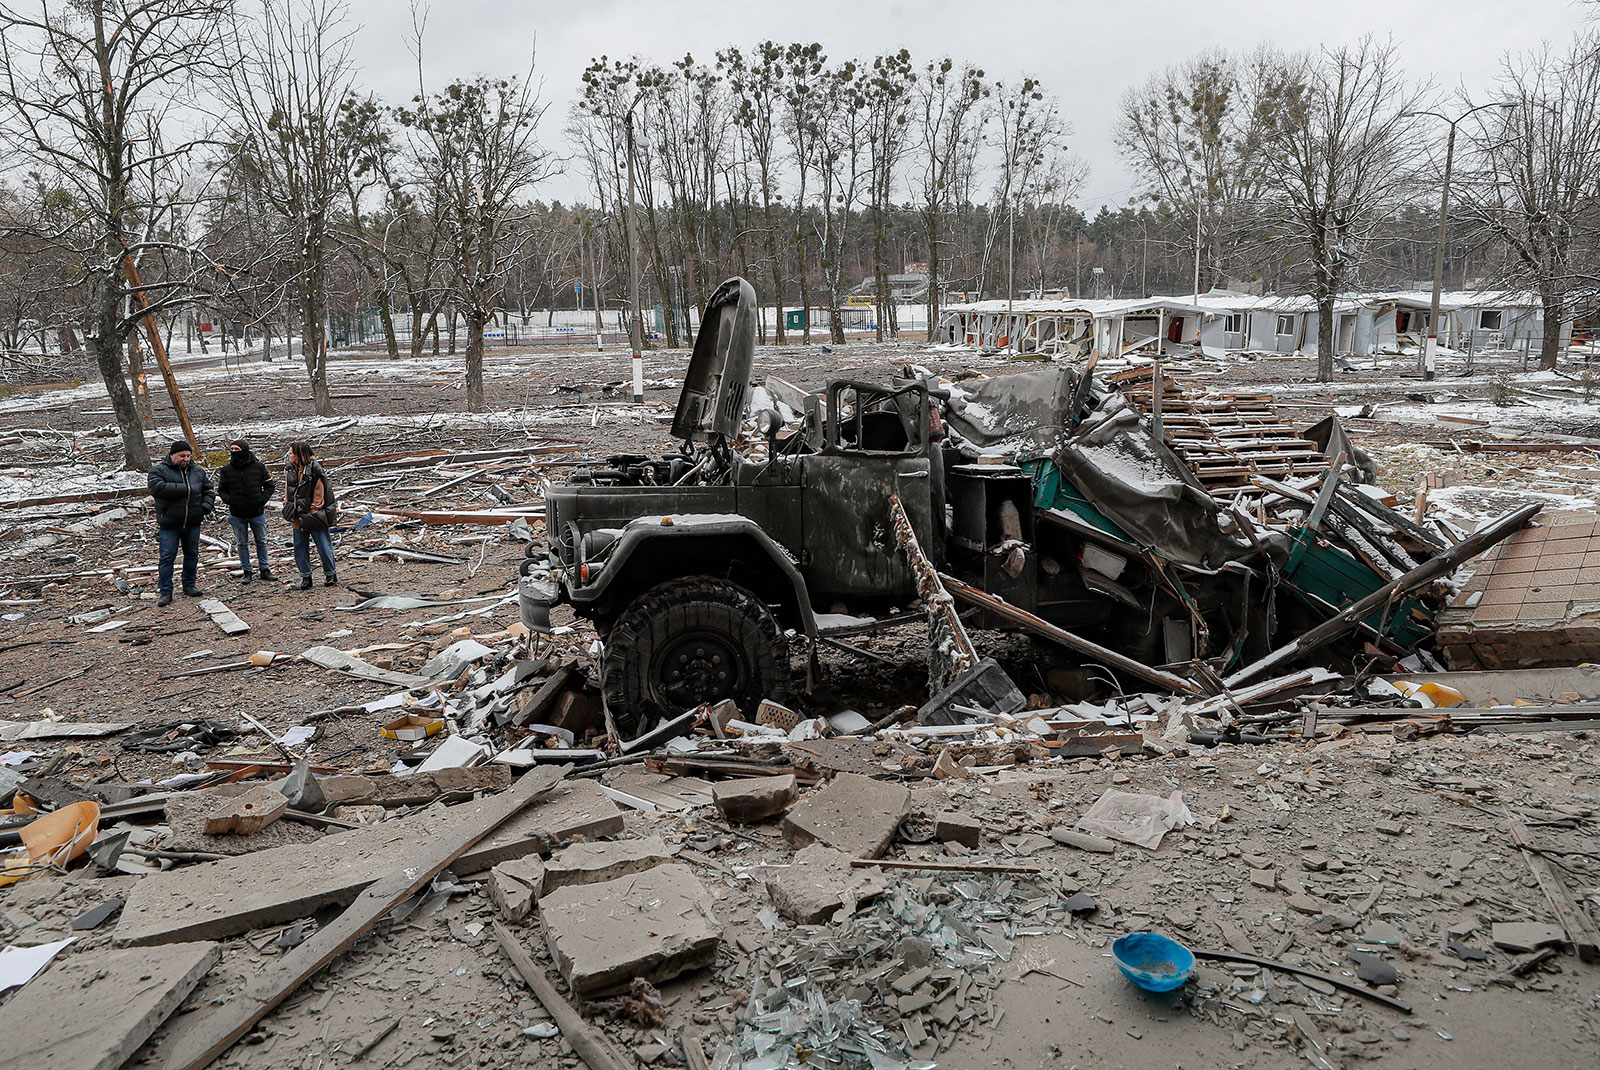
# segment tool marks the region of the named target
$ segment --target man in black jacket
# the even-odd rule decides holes
[[[253,455],[246,440],[241,438],[230,443],[230,462],[219,469],[217,480],[217,494],[228,506],[242,571],[241,580],[248,584],[252,579],[250,539],[253,532],[262,581],[269,581],[273,578],[268,566],[265,506],[273,497],[274,484],[264,463]]]
[[[148,489],[154,500],[158,524],[159,564],[158,573],[159,607],[168,605],[172,602],[173,569],[180,547],[183,552],[182,581],[183,594],[190,596],[202,596],[206,593],[197,587],[200,526],[213,509],[215,495],[209,478],[199,465],[192,463],[193,452],[190,443],[179,441],[170,446],[168,459],[153,466],[148,477]]]

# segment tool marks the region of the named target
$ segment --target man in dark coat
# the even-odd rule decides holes
[[[253,455],[246,440],[241,438],[230,443],[230,462],[219,469],[217,477],[217,494],[229,507],[229,518],[234,534],[242,570],[241,581],[247,583],[252,581],[252,565],[250,539],[253,532],[261,579],[269,582],[273,578],[268,565],[265,505],[273,498],[274,484],[264,463]]]
[[[154,502],[158,524],[159,564],[158,573],[159,607],[172,603],[173,569],[179,550],[183,551],[182,588],[185,595],[196,597],[206,594],[197,586],[200,526],[213,509],[215,496],[209,477],[199,465],[193,463],[193,451],[189,442],[177,441],[170,446],[168,459],[153,466],[148,477],[148,488]]]

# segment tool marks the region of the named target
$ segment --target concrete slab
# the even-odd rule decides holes
[[[767,819],[784,812],[798,796],[798,781],[792,773],[773,777],[753,777],[717,782],[713,787],[713,795],[716,806],[728,821],[738,823],[751,823]]]
[[[538,900],[548,946],[557,967],[575,994],[585,999],[625,988],[637,976],[656,983],[714,963],[723,930],[712,913],[710,896],[685,864],[672,863],[596,884],[562,888]]]
[[[519,924],[529,916],[537,899],[543,892],[544,865],[538,858],[530,856],[501,863],[491,870],[489,885],[490,897],[507,921]]]
[[[413,859],[434,835],[476,815],[485,804],[482,800],[451,807],[437,807],[411,817],[330,835],[310,844],[268,849],[243,856],[145,876],[137,883],[120,918],[115,940],[124,946],[199,939],[216,939],[302,918],[327,904],[349,904],[367,885]],[[480,871],[511,859],[547,851],[576,837],[614,835],[623,831],[623,814],[591,780],[570,781],[537,802],[463,856],[451,867],[459,876]]]
[[[854,858],[878,858],[887,850],[901,822],[910,811],[910,791],[905,786],[851,773],[840,773],[831,781],[793,807],[783,821],[784,834],[796,849],[818,841],[840,850]]]
[[[858,904],[870,901],[883,893],[887,887],[886,878],[879,868],[852,868],[850,855],[819,843],[814,843],[798,852],[790,866],[777,871],[766,883],[768,895],[779,912],[798,924],[818,924],[827,920],[843,906],[853,912]]]
[[[5,1039],[4,1065],[42,1070],[118,1070],[180,1005],[221,956],[216,943],[196,942],[151,949],[109,950],[65,955],[9,999],[0,1010],[0,1033]]]
[[[640,872],[671,861],[673,856],[659,835],[611,842],[585,842],[572,844],[555,853],[544,867],[542,895],[548,895],[560,888],[595,884]]]

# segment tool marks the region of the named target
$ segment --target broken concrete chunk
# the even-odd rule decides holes
[[[1531,952],[1547,946],[1560,947],[1566,940],[1565,933],[1560,927],[1540,923],[1518,922],[1514,923],[1493,923],[1491,933],[1491,941],[1495,946],[1507,951],[1518,953]]]
[[[515,923],[523,922],[532,911],[534,904],[543,891],[544,865],[537,857],[530,856],[501,863],[491,870],[489,885],[490,897],[506,920]]]
[[[1456,940],[1450,940],[1447,944],[1448,951],[1458,959],[1469,962],[1476,961],[1483,961],[1487,960],[1487,954],[1484,950],[1468,945]]]
[[[728,821],[736,823],[748,823],[760,821],[780,814],[793,803],[798,794],[798,782],[793,774],[770,777],[761,776],[718,782],[713,787],[713,798],[719,810]]]
[[[1098,903],[1093,897],[1086,893],[1080,891],[1067,898],[1062,905],[1072,915],[1098,912]]]
[[[874,867],[852,868],[850,855],[819,843],[815,843],[798,851],[791,866],[779,870],[767,880],[768,895],[779,912],[797,924],[816,924],[826,921],[842,907],[853,913],[856,906],[882,895],[887,886],[882,871]]]
[[[611,842],[584,842],[571,845],[554,854],[544,868],[543,894],[547,895],[561,888],[600,883],[643,871],[671,861],[671,854],[659,835]]]
[[[714,962],[723,930],[711,911],[710,897],[686,865],[672,863],[596,884],[557,889],[538,900],[547,943],[558,970],[576,995],[587,998],[623,989],[637,976],[656,983]]]
[[[269,784],[263,784],[232,798],[222,800],[206,815],[204,827],[206,833],[213,835],[229,833],[240,835],[250,835],[273,823],[288,809],[290,800]]]
[[[413,860],[444,831],[479,814],[490,799],[447,807],[434,807],[410,817],[328,835],[310,843],[269,849],[234,858],[142,876],[129,896],[115,933],[118,944],[152,944],[235,935],[265,926],[290,923],[330,904],[347,905],[369,884]],[[589,837],[619,834],[623,828],[623,814],[592,780],[570,781],[531,805],[459,858],[451,869],[460,876],[482,871],[510,859],[547,851],[580,835]]]
[[[979,847],[982,829],[982,822],[969,816],[953,813],[944,813],[934,816],[934,829],[936,838],[945,843],[956,842],[975,850]]]
[[[1274,890],[1278,887],[1277,873],[1271,869],[1251,869],[1249,878],[1251,883],[1257,887],[1268,890]]]
[[[1347,957],[1357,965],[1357,977],[1371,985],[1392,985],[1398,982],[1398,973],[1393,965],[1377,955],[1358,951],[1350,951]]]
[[[155,949],[105,950],[67,955],[10,997],[0,1010],[0,1035],[5,1037],[5,1065],[64,1070],[118,1070],[192,991],[221,956],[216,943],[183,943]]]
[[[832,781],[809,795],[790,811],[782,823],[786,839],[797,849],[817,841],[842,851],[854,858],[878,858],[888,848],[901,822],[910,811],[910,791],[905,786],[875,780],[859,774],[840,773]]]

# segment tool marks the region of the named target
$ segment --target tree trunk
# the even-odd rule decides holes
[[[303,289],[301,305],[302,335],[302,356],[311,386],[314,411],[320,416],[333,416],[334,412],[327,377],[327,336],[324,327],[325,308],[317,300],[321,290],[316,280],[309,280]],[[320,279],[320,268],[315,273]]]
[[[147,470],[151,463],[142,423],[132,394],[125,379],[121,338],[116,331],[125,294],[118,282],[120,275],[110,274],[102,278],[97,330],[94,342],[94,355],[106,387],[123,444],[125,466],[131,470]]]
[[[482,308],[474,306],[467,309],[466,381],[466,398],[468,410],[472,412],[485,412],[484,380],[483,371],[485,317]]]
[[[1334,295],[1330,292],[1317,295],[1318,321],[1318,352],[1317,361],[1319,382],[1327,383],[1332,382],[1334,369]]]
[[[1564,307],[1562,296],[1549,292],[1541,293],[1541,300],[1543,315],[1543,330],[1542,334],[1539,365],[1542,370],[1552,370],[1557,367],[1560,353]]]
[[[454,355],[457,351],[457,309],[452,305],[449,310],[447,326],[448,330],[448,355]]]
[[[135,407],[143,424],[148,426],[153,419],[152,403],[149,394],[142,349],[139,339],[137,329],[129,336],[127,356],[127,374],[135,402]]]
[[[776,344],[781,345],[785,343],[784,306],[782,291],[782,260],[777,232],[773,224],[770,194],[770,187],[763,185],[763,201],[764,221],[767,233],[772,272],[774,305],[776,310],[774,335]]]
[[[928,291],[926,305],[928,311],[927,328],[927,342],[933,342],[939,313],[939,273],[938,252],[939,234],[937,209],[932,209],[925,215],[928,250]]]
[[[393,359],[399,357],[399,349],[390,297],[387,291],[380,289],[378,296],[380,317],[385,336],[386,345],[389,357]]]

